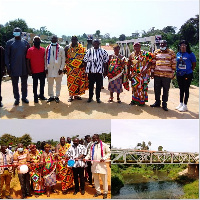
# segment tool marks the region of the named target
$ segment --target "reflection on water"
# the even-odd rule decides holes
[[[183,190],[181,185],[169,180],[166,173],[160,172],[155,172],[155,175],[157,175],[157,180],[156,180],[152,177],[148,178],[148,179],[139,174],[132,174],[124,175],[124,179],[126,184],[124,186],[120,191],[120,194],[116,195],[112,195],[112,198],[117,199],[173,199],[177,199],[184,194]]]

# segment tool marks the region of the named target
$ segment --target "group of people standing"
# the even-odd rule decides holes
[[[103,198],[106,199],[108,191],[107,167],[106,163],[110,156],[111,155],[109,146],[105,143],[101,141],[98,134],[94,134],[92,138],[89,135],[85,136],[85,141],[74,138],[72,142],[68,136],[67,142],[64,136],[60,138],[60,143],[56,146],[54,152],[52,149],[50,144],[46,143],[43,150],[36,149],[36,145],[32,144],[26,149],[22,146],[24,145],[20,143],[14,153],[8,150],[6,145],[1,145],[0,158],[0,198],[2,198],[2,190],[5,181],[6,188],[5,195],[7,199],[12,199],[10,192],[10,183],[12,179],[12,174],[15,173],[16,168],[21,187],[22,199],[33,196],[31,195],[31,187],[36,197],[42,194],[46,193],[47,197],[50,197],[50,193],[56,193],[55,186],[59,180],[61,183],[62,194],[66,195],[69,189],[73,187],[74,191],[73,195],[76,195],[80,191],[83,196],[85,193],[85,180],[87,180],[91,186],[93,183],[93,179],[96,192],[94,192],[94,197],[101,195],[99,175],[101,177],[103,184]],[[27,171],[22,170],[23,165],[27,166]],[[79,182],[79,177],[80,179],[80,185]]]
[[[187,111],[187,104],[189,96],[189,89],[193,76],[193,71],[196,65],[196,59],[194,53],[192,53],[188,42],[183,40],[179,43],[177,56],[172,49],[167,48],[167,40],[160,40],[160,48],[153,53],[141,50],[141,44],[137,43],[133,44],[134,51],[130,55],[128,59],[119,53],[120,49],[120,45],[114,45],[114,54],[109,56],[107,52],[100,47],[100,41],[97,39],[93,40],[93,47],[87,50],[82,45],[78,43],[78,38],[72,35],[71,44],[64,48],[59,45],[57,36],[52,36],[51,43],[45,49],[40,46],[41,41],[39,36],[35,36],[33,40],[34,47],[29,48],[29,43],[21,38],[21,28],[15,28],[13,34],[15,37],[7,42],[5,52],[1,46],[1,77],[6,64],[8,74],[11,76],[15,101],[15,105],[19,105],[20,99],[18,84],[19,77],[21,77],[22,102],[29,103],[27,96],[27,82],[28,74],[32,75],[33,79],[33,86],[34,102],[38,104],[38,99],[43,100],[47,100],[47,102],[55,101],[59,103],[61,84],[63,73],[67,73],[67,83],[69,94],[69,102],[72,102],[74,99],[81,100],[81,96],[89,87],[89,97],[87,101],[89,103],[93,100],[94,90],[94,84],[96,83],[96,102],[101,104],[100,95],[103,77],[107,76],[109,84],[108,88],[110,95],[108,102],[113,102],[113,93],[117,92],[117,102],[121,104],[120,95],[124,88],[129,91],[129,81],[131,81],[132,91],[132,99],[130,105],[136,105],[143,106],[148,100],[148,85],[150,78],[154,78],[155,103],[149,106],[154,107],[160,107],[162,101],[163,110],[168,111],[167,105],[170,83],[176,74],[180,91],[180,104],[176,109],[180,111]],[[48,81],[48,92],[49,98],[44,97],[45,76]],[[37,90],[38,84],[38,80],[40,80],[40,93],[39,96]],[[53,88],[55,79],[56,85],[55,95]],[[162,100],[160,99],[162,87],[163,91]],[[4,62],[4,53],[5,55],[5,65]],[[2,97],[1,100],[1,107],[2,105]]]

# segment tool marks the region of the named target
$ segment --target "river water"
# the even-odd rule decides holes
[[[182,185],[170,180],[167,176],[167,173],[161,172],[157,171],[159,172],[155,172],[156,178],[157,176],[156,181],[154,177],[148,179],[139,174],[130,174],[124,175],[124,178],[125,182],[124,187],[120,189],[120,194],[116,195],[112,195],[113,200],[114,199],[178,199],[184,194],[183,190]]]

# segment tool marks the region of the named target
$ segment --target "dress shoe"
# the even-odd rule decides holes
[[[92,197],[97,197],[101,195],[102,194],[97,193]]]
[[[38,98],[41,100],[47,100],[47,98],[43,96],[39,95]]]
[[[23,101],[22,102],[26,103],[27,105],[29,102],[30,101],[26,98],[21,100]]]
[[[107,199],[107,194],[103,194],[103,199]]]
[[[27,194],[26,197],[32,197],[32,195],[31,194]]]
[[[85,194],[85,190],[81,190],[81,195],[84,195]]]
[[[13,197],[9,195],[5,197],[7,198],[5,199],[13,199]]]
[[[153,104],[149,106],[153,107],[160,107],[160,103],[156,102]]]
[[[65,190],[61,192],[63,193],[61,194],[66,195],[67,194],[67,190]]]
[[[3,105],[1,101],[0,103],[0,107],[3,107]]]
[[[163,108],[162,106],[163,110],[168,111],[168,110],[167,106],[163,106]]]
[[[131,101],[129,105],[135,105],[135,102]]]
[[[89,98],[87,101],[89,103],[93,100]]]
[[[15,106],[19,105],[19,100],[16,99],[14,103]]]
[[[38,103],[38,97],[34,97],[34,102],[37,103]]]
[[[73,195],[76,195],[78,192],[79,191],[74,191]]]
[[[47,100],[47,103],[54,101],[54,99],[55,98],[51,97]]]
[[[97,99],[97,103],[101,103],[101,100],[99,99]]]
[[[57,103],[61,102],[60,101],[58,97],[55,97],[55,102]]]

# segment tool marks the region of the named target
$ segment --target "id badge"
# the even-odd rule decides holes
[[[186,69],[186,65],[184,64],[180,64],[179,63],[178,68],[184,70]]]

